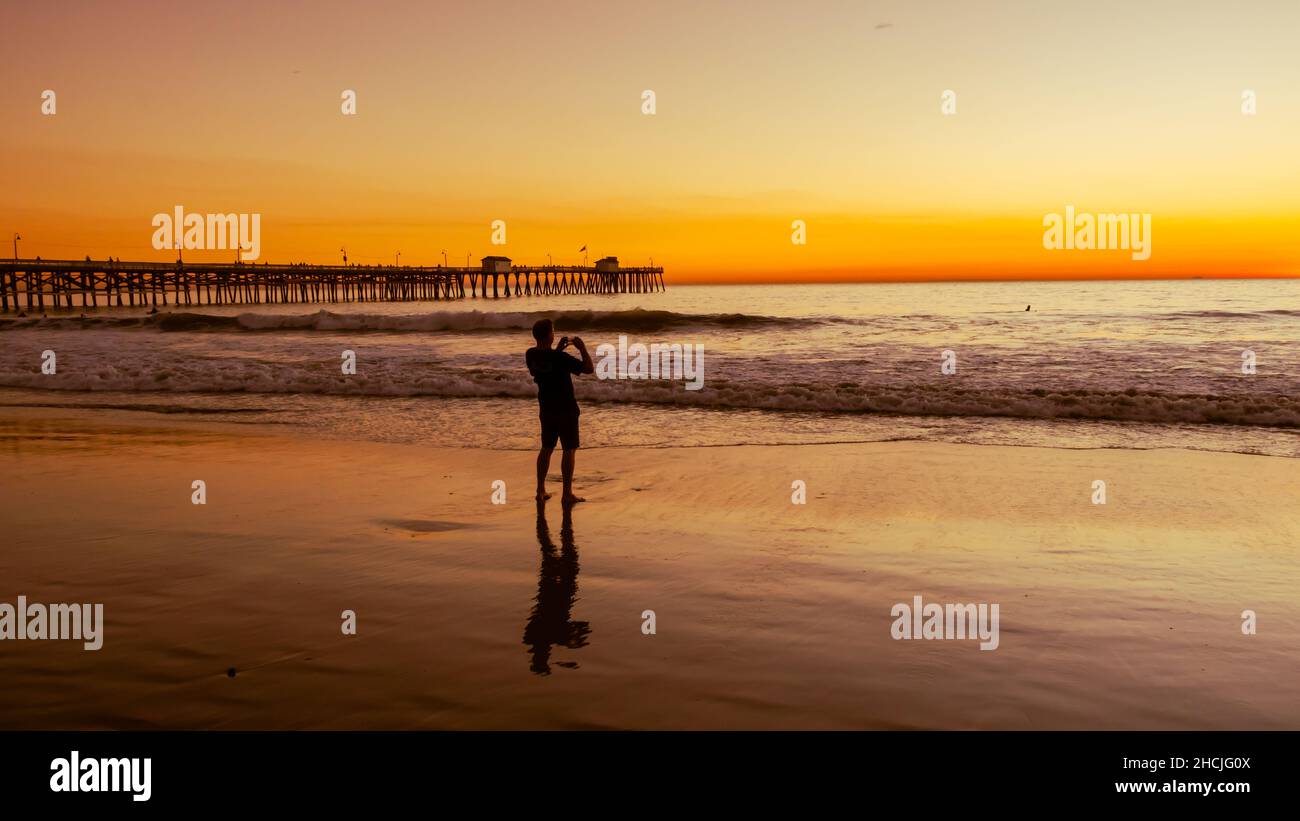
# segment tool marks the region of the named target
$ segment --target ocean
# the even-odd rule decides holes
[[[242,424],[288,426],[309,436],[476,448],[531,449],[537,438],[535,388],[523,365],[534,320],[551,316],[560,335],[582,335],[591,350],[618,342],[704,345],[703,389],[687,390],[684,380],[576,380],[583,411],[583,446],[683,447],[909,440],[1077,448],[1177,448],[1300,457],[1300,280],[1156,281],[670,286],[665,293],[464,300],[457,302],[169,307],[150,317],[141,308],[51,312],[44,317],[0,316],[0,404],[185,414]],[[343,351],[355,352],[356,374],[341,372]],[[56,373],[41,372],[44,351],[56,352]]]

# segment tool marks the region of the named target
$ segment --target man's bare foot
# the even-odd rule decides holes
[[[579,497],[573,494],[567,494],[562,499],[562,504],[571,505],[586,501],[584,497]]]
[[[541,490],[538,490],[536,497],[537,501],[542,501],[549,500],[552,496],[552,494]]]

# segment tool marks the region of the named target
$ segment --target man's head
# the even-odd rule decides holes
[[[540,347],[551,348],[554,338],[552,319],[546,318],[541,319],[534,323],[532,330],[532,334]]]

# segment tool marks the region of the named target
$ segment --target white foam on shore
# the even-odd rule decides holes
[[[871,413],[912,416],[1101,420],[1167,423],[1300,427],[1300,397],[1269,393],[1189,394],[1155,391],[1069,390],[949,387],[946,383],[887,386],[810,379],[772,384],[710,378],[704,390],[686,391],[682,382],[622,380],[618,381],[579,380],[576,389],[580,400],[712,408],[858,414]],[[67,367],[55,376],[45,376],[33,367],[0,371],[0,386],[43,390],[148,393],[219,393],[397,397],[495,397],[536,398],[536,386],[522,369],[453,366],[438,362],[416,367],[406,359],[371,362],[358,374],[344,377],[335,365],[277,362],[254,358],[219,359],[188,357],[171,359],[164,365],[142,359],[95,363],[83,371]]]

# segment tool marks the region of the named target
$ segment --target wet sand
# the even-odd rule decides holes
[[[103,602],[106,621],[103,650],[89,652],[73,641],[0,641],[0,728],[1300,728],[1295,672],[1300,668],[1300,460],[1189,451],[1066,450],[899,442],[852,445],[584,450],[579,457],[579,491],[589,499],[565,519],[556,495],[540,518],[532,497],[533,453],[302,440],[272,429],[130,413],[4,409],[0,414],[0,601]],[[999,602],[1000,647],[982,652],[975,641],[895,641],[890,608],[919,594],[927,602]],[[791,505],[791,481],[807,481],[807,505]],[[1241,634],[1244,609],[1258,612],[1258,635]],[[340,632],[343,610],[357,612],[358,635]],[[1093,480],[1107,481],[1107,505],[1091,504]],[[190,503],[195,478],[207,483],[207,505]],[[655,610],[657,635],[641,633],[644,610]],[[506,482],[507,504],[492,505],[493,481]]]

